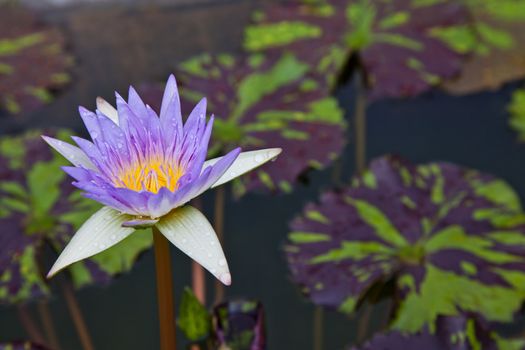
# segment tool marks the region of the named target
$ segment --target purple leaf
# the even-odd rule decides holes
[[[4,110],[11,114],[15,114],[31,111],[52,100],[54,92],[69,82],[70,77],[67,71],[71,65],[71,59],[65,52],[64,38],[58,29],[45,25],[38,20],[33,13],[25,10],[21,7],[9,5],[0,5],[0,67],[0,110]]]
[[[245,33],[245,48],[253,52],[287,50],[295,52],[301,60],[309,64],[320,78],[327,77],[329,86],[336,82],[336,77],[342,74],[346,63],[352,54],[357,54],[370,88],[370,98],[413,96],[424,92],[444,80],[459,74],[464,54],[448,46],[435,32],[467,25],[469,21],[468,11],[461,3],[454,1],[440,1],[418,2],[410,0],[370,1],[329,0],[317,3],[296,1],[277,6],[269,6],[263,11],[255,14],[253,25],[248,27]]]
[[[394,281],[397,308],[391,326],[398,329],[414,332],[429,324],[433,324],[439,314],[455,315],[462,311],[475,313],[490,321],[509,322],[520,308],[525,298],[525,287],[518,282],[525,277],[525,219],[517,195],[505,182],[486,174],[447,163],[433,163],[416,166],[394,157],[383,157],[371,162],[369,170],[359,177],[354,177],[352,185],[337,192],[327,192],[322,195],[319,204],[308,204],[302,214],[293,221],[285,250],[293,279],[314,303],[352,314],[373,286],[379,287],[389,281]]]
[[[182,63],[176,76],[181,85],[181,92],[183,115],[190,111],[191,106],[205,95],[208,99],[209,113],[216,115],[209,156],[214,156],[218,153],[223,153],[239,144],[243,151],[269,147],[279,147],[283,149],[283,156],[246,176],[234,183],[237,196],[255,189],[266,189],[272,191],[290,191],[300,175],[310,168],[320,168],[329,164],[342,150],[344,143],[344,134],[345,124],[342,112],[338,106],[336,100],[330,97],[318,83],[307,74],[308,66],[298,60],[292,55],[284,55],[270,58],[260,55],[237,57],[225,54],[214,56],[204,54]],[[158,108],[161,99],[160,89],[150,87],[141,91],[147,102]]]
[[[219,348],[225,347],[233,349],[260,350],[266,349],[265,323],[263,306],[259,302],[247,300],[239,300],[237,301],[232,301],[221,304],[215,307],[213,313],[213,317],[215,328],[215,332]]]
[[[497,334],[493,332],[482,323],[475,319],[460,314],[460,316],[450,317],[441,316],[437,319],[435,330],[431,331],[427,328],[415,334],[408,334],[397,331],[392,331],[385,334],[378,334],[362,346],[350,348],[354,350],[419,350],[423,349],[428,350],[440,350],[444,349],[455,350],[472,350],[523,349],[523,341],[515,341],[502,339]]]

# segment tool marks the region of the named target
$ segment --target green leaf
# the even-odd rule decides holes
[[[177,324],[189,340],[196,341],[205,338],[210,334],[211,328],[211,315],[195,296],[190,288],[186,287],[183,292]]]

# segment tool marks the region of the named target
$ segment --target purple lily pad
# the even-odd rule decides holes
[[[204,54],[182,63],[176,76],[181,84],[181,91],[183,114],[188,114],[192,105],[203,97],[207,96],[209,113],[216,115],[209,156],[213,157],[236,146],[241,146],[244,151],[263,148],[280,147],[285,150],[286,155],[267,165],[242,177],[239,181],[234,182],[235,193],[239,196],[248,191],[259,189],[290,191],[300,175],[311,168],[321,168],[329,164],[341,152],[345,142],[345,123],[342,112],[335,99],[328,96],[316,81],[307,74],[308,66],[298,60],[291,54],[271,58],[260,55],[237,57],[225,54],[214,56]],[[150,88],[141,90],[145,96],[145,100],[153,106],[158,106],[161,99],[160,89]]]
[[[47,244],[59,253],[83,222],[99,208],[98,204],[81,196],[79,191],[74,188],[63,172],[56,170],[67,162],[59,155],[51,150],[40,137],[42,131],[32,131],[20,136],[7,136],[0,139],[0,225],[3,229],[0,238],[0,304],[16,303],[47,295],[49,290],[45,276],[49,267],[44,265],[43,253]],[[111,249],[88,260],[73,265],[69,270],[76,287],[92,284],[106,283],[116,274],[129,270],[138,254],[151,245],[151,234],[135,234],[127,240]],[[54,132],[50,131],[45,134],[65,140],[71,133],[64,130]]]
[[[264,310],[262,304],[256,301],[244,300],[232,301],[221,304],[215,307],[213,313],[213,318],[218,348],[261,350],[266,349],[265,321],[264,314]]]
[[[1,343],[0,344],[0,350],[47,350],[49,349],[41,345],[39,345],[29,341],[15,341],[17,342]]]
[[[379,288],[388,282],[393,282],[396,308],[391,327],[413,333],[435,323],[438,315],[456,315],[462,312],[473,312],[489,321],[510,322],[525,300],[525,220],[517,195],[505,182],[492,176],[451,164],[441,162],[415,166],[395,157],[384,157],[372,161],[368,171],[353,180],[352,185],[337,192],[327,192],[322,195],[319,204],[307,204],[303,214],[293,221],[285,250],[293,279],[314,303],[337,309],[346,313],[353,313],[372,288]]]
[[[53,100],[53,92],[64,86],[71,79],[67,71],[71,65],[72,59],[65,52],[64,38],[58,29],[45,25],[39,21],[33,13],[18,6],[8,5],[0,5],[0,109],[12,114],[16,114],[31,111]]]
[[[271,4],[264,10],[254,15],[254,24],[245,29],[245,48],[254,52],[284,50],[294,51],[302,61],[307,62],[320,77],[328,76],[328,83],[332,85],[337,76],[343,73],[344,67],[352,54],[356,54],[366,77],[370,88],[369,98],[414,96],[428,90],[443,80],[456,76],[460,71],[464,57],[463,53],[448,45],[436,33],[452,27],[463,26],[469,23],[468,9],[457,1],[418,1],[408,0],[374,1],[328,0],[320,2],[304,1],[295,1],[276,6]]]
[[[435,329],[431,330],[427,328],[415,334],[408,334],[398,331],[392,331],[385,334],[380,334],[375,336],[369,341],[363,345],[358,347],[352,347],[351,350],[397,350],[401,349],[408,350],[440,350],[444,349],[455,350],[466,350],[473,349],[484,350],[513,349],[518,350],[523,348],[525,341],[503,339],[493,332],[484,324],[473,318],[469,318],[462,315],[454,317],[446,317],[440,316],[437,321]]]

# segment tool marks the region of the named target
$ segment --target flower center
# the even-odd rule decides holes
[[[183,174],[183,169],[177,167],[173,167],[165,162],[157,160],[155,160],[144,163],[135,164],[123,170],[119,177],[117,186],[127,188],[136,191],[148,191],[156,194],[161,188],[165,187],[174,192],[178,187],[178,182]]]

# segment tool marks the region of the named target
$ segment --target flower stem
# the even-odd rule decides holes
[[[174,310],[172,274],[171,268],[170,249],[169,242],[160,232],[156,227],[153,227],[154,249],[155,253],[156,271],[158,308],[160,327],[160,350],[176,350],[176,345],[175,323]]]
[[[313,335],[313,349],[316,350],[323,350],[323,317],[324,311],[322,307],[320,306],[315,306],[314,312]]]
[[[215,193],[214,212],[214,229],[221,244],[224,248],[224,221],[225,193],[224,186],[221,186],[216,189]],[[225,292],[223,284],[217,280],[215,282],[215,305],[223,301]]]
[[[23,304],[19,304],[17,308],[18,314],[19,319],[27,334],[31,341],[41,344],[46,345],[45,340],[39,328],[34,321],[27,307],[27,305]]]
[[[38,302],[38,310],[41,322],[43,326],[47,341],[50,347],[55,350],[60,350],[61,348],[55,328],[52,316],[49,307],[48,299],[44,299]]]
[[[95,350],[87,327],[83,317],[82,312],[79,305],[74,293],[73,289],[69,283],[64,281],[62,284],[62,290],[70,315],[73,320],[76,330],[79,336],[82,347],[85,350]]]
[[[354,121],[355,139],[355,161],[356,173],[359,175],[363,173],[366,168],[366,99],[364,83],[362,74],[358,71],[355,73],[356,87],[356,93],[357,95],[355,103]]]

